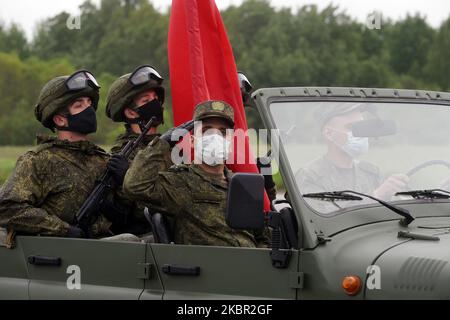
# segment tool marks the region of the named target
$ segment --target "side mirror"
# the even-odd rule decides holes
[[[264,228],[264,214],[263,210],[264,202],[264,180],[263,176],[259,174],[241,173],[237,173],[232,176],[229,186],[226,215],[226,222],[232,229],[243,230],[256,230]]]

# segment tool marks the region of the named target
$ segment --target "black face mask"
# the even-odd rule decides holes
[[[134,110],[139,114],[139,118],[133,119],[128,119],[129,124],[130,123],[138,123],[142,125],[145,125],[152,117],[156,117],[157,121],[156,122],[153,126],[156,126],[162,123],[163,123],[163,111],[162,106],[159,100],[158,99],[154,99]]]
[[[93,133],[97,131],[97,124],[96,113],[93,107],[91,106],[78,114],[72,115],[69,114],[67,117],[68,121],[68,127],[55,127],[61,131],[70,131],[79,133],[84,134],[88,134]]]

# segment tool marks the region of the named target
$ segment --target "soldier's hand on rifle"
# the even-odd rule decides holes
[[[178,143],[181,138],[194,128],[194,121],[190,120],[176,127],[170,129],[160,136],[160,139],[164,140],[168,142],[171,148],[172,148]]]
[[[114,154],[109,161],[107,165],[107,167],[111,172],[114,180],[117,184],[121,186],[123,183],[125,175],[129,167],[129,163],[127,159],[122,155],[118,154]]]
[[[68,231],[67,232],[65,236],[69,238],[85,238],[86,236],[82,229],[79,228],[75,226],[70,226]]]

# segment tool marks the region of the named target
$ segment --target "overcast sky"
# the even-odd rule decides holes
[[[323,8],[331,2],[341,8],[346,10],[347,13],[361,21],[365,21],[368,14],[374,11],[381,11],[383,15],[394,19],[395,20],[405,17],[407,13],[414,13],[419,12],[427,17],[428,23],[434,27],[438,27],[450,14],[450,0],[338,0],[271,0],[272,5],[276,7],[291,7],[295,9],[306,4],[317,4],[319,8]],[[85,0],[0,0],[0,21],[7,24],[15,22],[22,26],[26,32],[28,37],[32,37],[35,26],[37,22],[54,15],[63,11],[76,15],[79,11],[78,6]],[[232,4],[239,5],[243,0],[215,0],[220,9],[224,8]],[[166,10],[172,0],[152,0],[155,7],[161,10]],[[93,0],[98,4],[100,0]]]

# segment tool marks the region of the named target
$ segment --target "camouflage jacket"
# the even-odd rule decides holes
[[[130,233],[138,235],[140,234],[144,234],[152,230],[143,213],[144,212],[145,204],[141,202],[137,202],[129,200],[122,192],[121,194],[122,202],[127,204],[129,208],[129,213],[125,225],[120,225],[117,229],[113,227],[117,233]],[[110,149],[112,154],[119,153],[129,141],[135,140],[139,135],[128,129],[125,133],[118,136],[113,147]],[[130,161],[133,160],[138,152],[143,149],[156,137],[161,134],[151,134],[144,137],[138,147],[134,150],[130,156]],[[158,212],[162,212],[163,208],[158,208]]]
[[[257,236],[250,232],[232,229],[226,224],[225,214],[229,179],[232,171],[225,169],[226,181],[220,180],[205,172],[198,165],[173,165],[168,170],[167,159],[170,154],[170,147],[166,141],[155,138],[147,148],[138,153],[126,175],[124,185],[124,191],[132,199],[144,199],[152,205],[160,206],[164,205],[167,210],[166,215],[173,219],[174,223],[173,227],[174,241],[179,244],[251,247],[267,245],[262,242],[267,240],[263,235]]]
[[[374,190],[380,186],[383,181],[380,171],[375,165],[365,161],[355,161],[353,167],[349,169],[340,168],[335,165],[324,156],[312,162],[304,169],[299,170],[296,175],[296,180],[300,190],[303,194],[308,193],[329,191],[352,190],[364,193],[371,194]]]
[[[109,156],[104,150],[87,141],[73,142],[59,140],[55,138],[38,137],[38,146],[32,151],[27,152],[18,159],[14,171],[0,190],[0,226],[6,227],[24,233],[58,236],[63,236],[67,233],[69,226],[74,220],[77,209],[81,206],[96,183],[97,178],[104,172]],[[93,227],[93,235],[110,235],[109,229],[110,223],[101,215]]]
[[[383,180],[379,169],[374,165],[365,161],[354,161],[352,168],[340,168],[335,165],[325,157],[322,157],[313,161],[305,168],[299,170],[295,176],[298,187],[302,194],[333,191],[351,190],[367,194],[373,194],[374,190],[382,184]],[[339,201],[339,207],[334,203],[327,201],[323,201],[307,198],[308,203],[315,209],[323,213],[328,213],[336,211],[340,207],[343,208],[356,205],[354,201]],[[364,198],[362,201],[358,201],[359,205],[373,203],[373,200]]]

